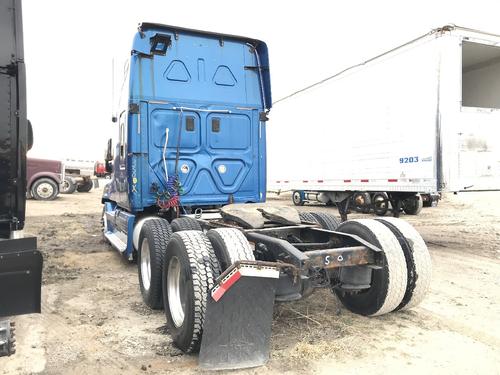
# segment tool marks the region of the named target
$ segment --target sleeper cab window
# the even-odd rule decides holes
[[[212,128],[212,132],[216,133],[220,132],[220,118],[215,117],[213,118],[212,119],[212,125],[211,123]]]
[[[186,121],[185,128],[186,126],[186,131],[191,132],[193,132],[195,129],[195,120],[193,116],[188,116],[186,117]]]

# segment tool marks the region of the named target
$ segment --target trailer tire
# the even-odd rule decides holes
[[[420,195],[418,194],[417,194],[404,200],[403,201],[403,210],[406,214],[411,215],[418,215],[421,211],[423,207],[423,201]]]
[[[371,199],[373,210],[377,216],[385,216],[389,208],[389,198],[386,192],[377,192],[375,193],[374,193]]]
[[[64,181],[61,184],[60,193],[63,194],[73,194],[75,191],[77,187],[76,183],[73,178],[69,177],[65,177]]]
[[[193,230],[202,231],[201,225],[194,219],[190,217],[180,217],[182,218],[177,218],[173,220],[172,220],[171,224],[172,230],[174,233],[176,232],[188,230]]]
[[[334,231],[336,231],[340,224],[340,220],[334,216],[334,215],[322,212],[311,212],[310,214],[316,219],[315,221],[319,223],[323,229]]]
[[[294,205],[298,206],[302,206],[304,205],[304,201],[302,195],[300,191],[293,191],[292,196],[292,200],[294,204]]]
[[[142,227],[139,238],[139,245],[137,251],[137,260],[139,280],[141,294],[146,305],[153,309],[160,309],[163,307],[162,298],[162,275],[164,259],[167,246],[172,235],[172,230],[167,220],[160,218],[153,218],[146,221]]]
[[[248,241],[244,234],[240,230],[232,228],[218,228],[209,230],[207,233],[208,238],[209,238],[220,265],[222,273],[223,272],[238,260],[255,260],[255,257]]]
[[[210,241],[204,233],[199,231],[181,231],[173,234],[168,245],[164,263],[164,270],[162,278],[164,306],[169,330],[175,345],[184,352],[196,352],[200,348],[205,313],[210,292],[215,284],[215,280],[220,274],[220,268]]]
[[[299,217],[302,222],[307,222],[318,223],[318,222],[315,216],[310,212],[299,212]]]
[[[363,213],[368,213],[370,212],[371,200],[370,194],[366,192],[357,192],[352,195],[352,201],[354,208],[355,206],[356,211]]]
[[[402,301],[396,310],[402,310],[409,309],[418,305],[424,298],[430,287],[432,271],[432,264],[430,255],[427,246],[419,233],[410,224],[403,220],[395,218],[384,218],[378,220],[388,227],[398,239],[403,250],[406,260],[408,274],[408,278],[406,292]]]
[[[371,285],[369,289],[363,290],[355,293],[351,293],[335,288],[335,292],[342,304],[349,310],[355,313],[368,316],[376,316],[385,314],[391,312],[399,306],[405,294],[407,285],[407,270],[405,257],[397,239],[391,231],[383,224],[375,220],[365,219],[346,221],[339,226],[338,231],[356,235],[378,247],[383,251],[383,256],[382,269],[372,269]]]
[[[93,183],[91,179],[84,181],[83,184],[79,184],[76,189],[79,192],[90,192],[90,189],[91,191],[93,187]]]
[[[58,185],[55,181],[50,178],[40,178],[32,184],[31,193],[32,196],[35,200],[50,201],[55,199],[59,193],[59,189]]]

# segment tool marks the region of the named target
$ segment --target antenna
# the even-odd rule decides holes
[[[112,112],[112,120],[115,116],[115,59],[113,56],[112,61],[112,88],[111,92],[112,98],[111,108]]]

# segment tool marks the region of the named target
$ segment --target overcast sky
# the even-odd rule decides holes
[[[125,56],[130,52],[132,39],[140,22],[154,22],[252,37],[266,41],[269,47],[273,96],[274,100],[350,65],[364,60],[425,33],[434,28],[450,23],[500,34],[500,1],[341,1],[218,1],[184,0],[179,2],[146,0],[138,1],[110,0],[24,0],[23,5],[28,91],[28,116],[34,125],[35,145],[29,155],[56,159],[73,158],[102,159],[107,138],[116,133],[115,124],[111,123],[111,82],[113,56]]]

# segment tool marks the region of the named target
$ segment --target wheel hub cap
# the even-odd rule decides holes
[[[39,196],[43,198],[50,198],[52,195],[54,191],[53,187],[48,183],[43,183],[39,185],[38,184],[36,191]]]

